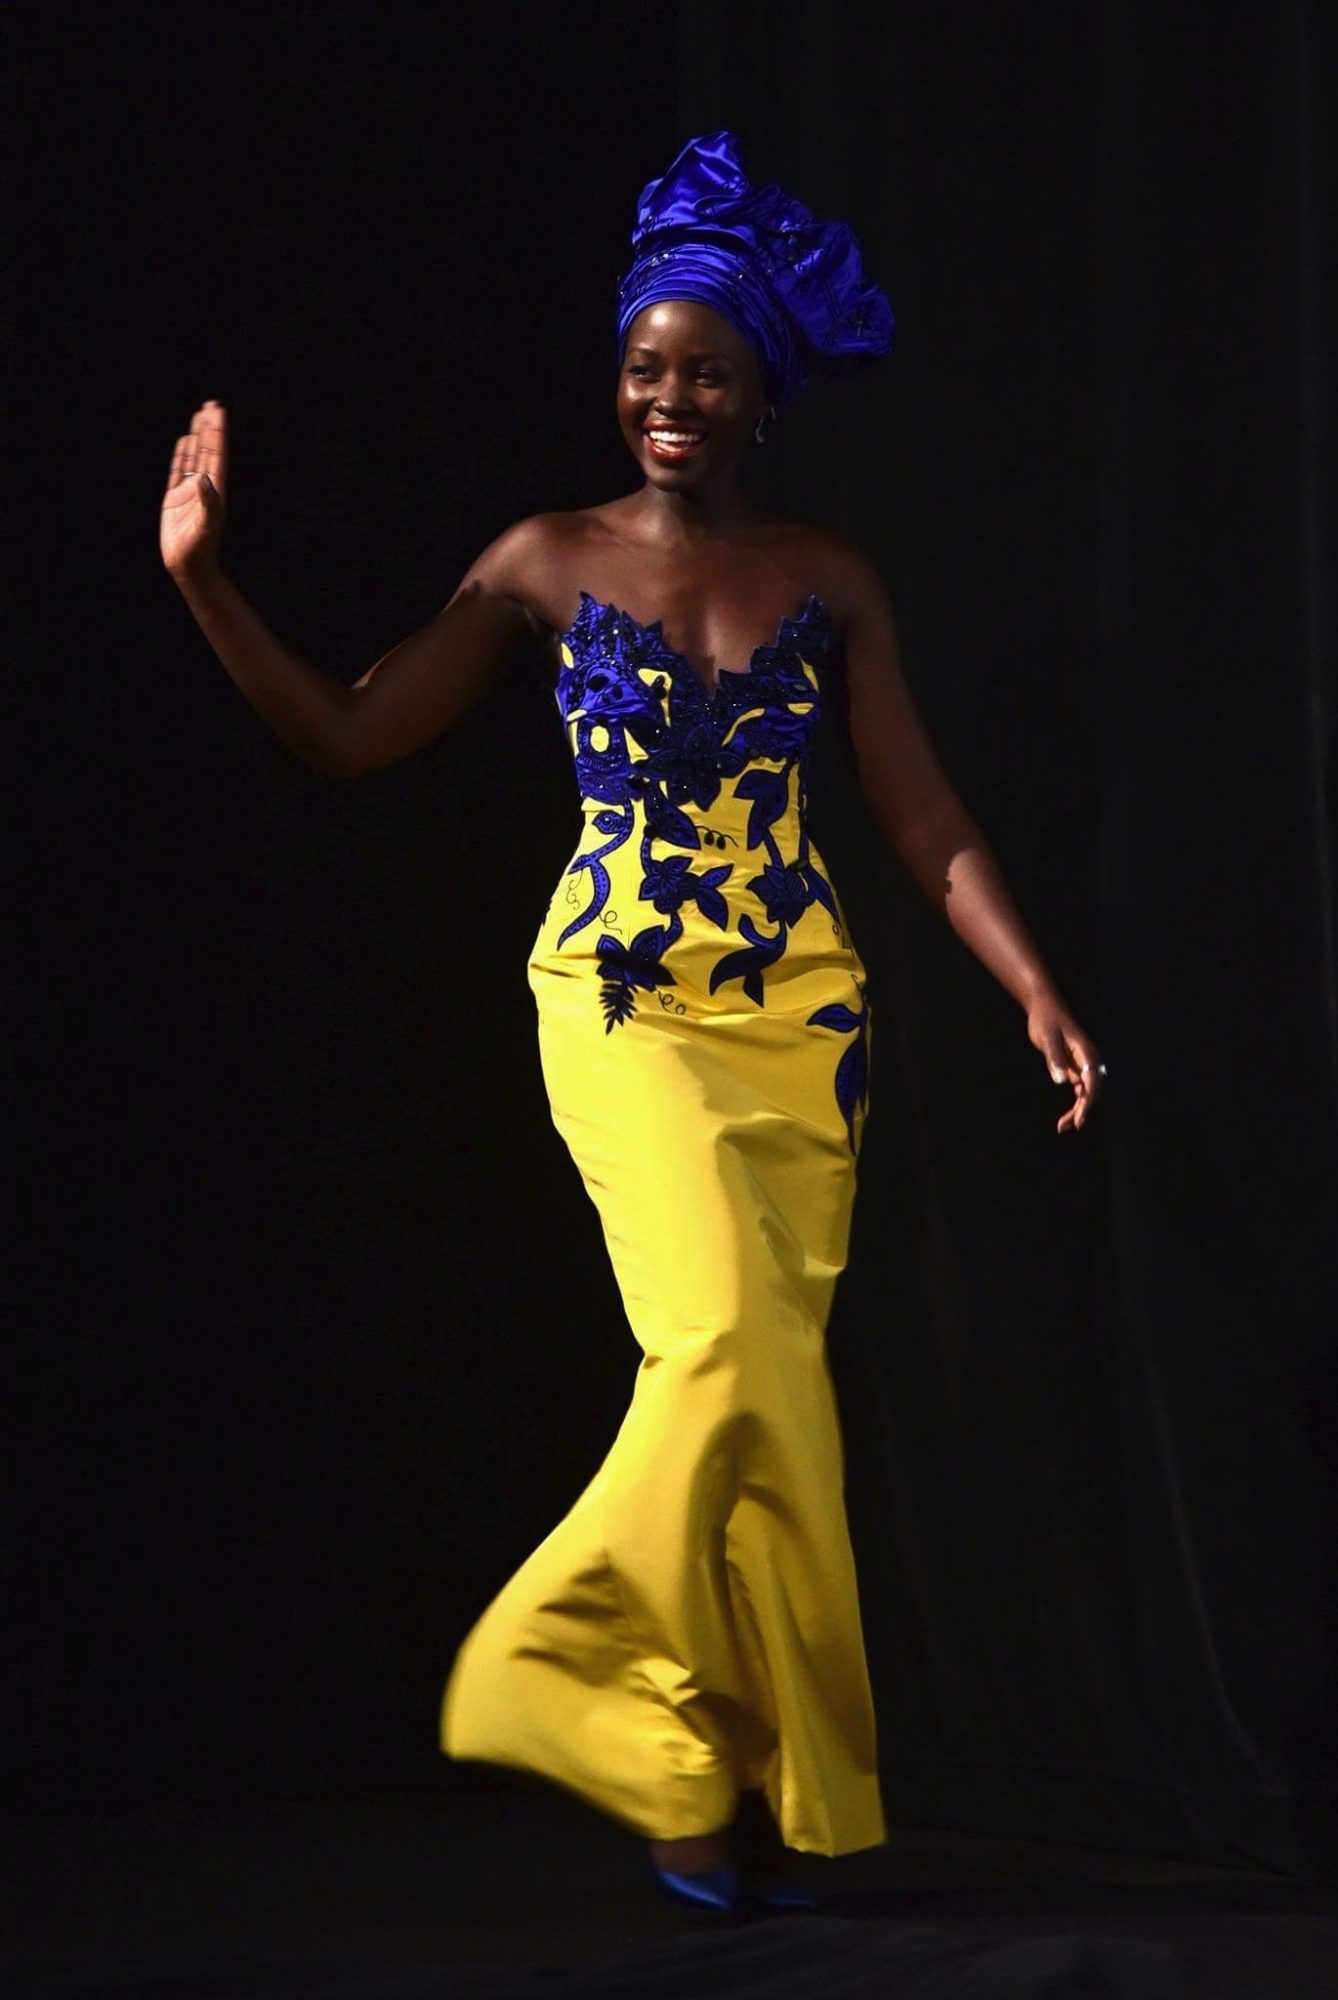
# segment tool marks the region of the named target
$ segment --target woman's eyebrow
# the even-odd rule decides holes
[[[731,357],[719,351],[711,350],[701,350],[687,355],[689,360],[713,359],[727,362],[731,362]],[[628,350],[628,354],[641,353],[657,359],[660,358],[660,350],[640,343]]]

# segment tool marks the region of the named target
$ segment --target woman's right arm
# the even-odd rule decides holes
[[[212,647],[238,688],[279,737],[311,768],[331,777],[352,777],[400,761],[442,734],[474,704],[492,678],[535,629],[517,592],[544,562],[544,516],[530,517],[504,532],[480,555],[442,611],[386,655],[352,688],[308,662],[277,638],[219,565],[228,478],[226,411],[213,401],[196,411],[189,433],[178,439],[163,499],[161,530],[162,559]]]

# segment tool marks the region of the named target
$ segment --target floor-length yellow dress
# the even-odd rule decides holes
[[[865,971],[806,823],[808,750],[821,710],[831,617],[816,595],[740,668],[709,686],[652,626],[582,591],[578,619],[562,637],[557,699],[583,799],[583,830],[532,946],[528,967],[551,1111],[595,1205],[641,1359],[629,1409],[601,1466],[567,1513],[477,1619],[458,1651],[442,1700],[440,1745],[449,1756],[519,1767],[567,1786],[644,1836],[665,1840],[713,1831],[731,1821],[741,1787],[762,1789],[787,1846],[832,1856],[885,1841],[871,1696],[845,1508],[843,1448],[825,1349],[827,1315],[847,1251],[859,1145],[867,1111],[870,1020]]]

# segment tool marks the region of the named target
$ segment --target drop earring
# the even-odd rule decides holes
[[[765,442],[762,425],[769,415],[774,422],[776,413],[773,405],[768,405],[759,417],[754,433],[756,441],[760,443]]]

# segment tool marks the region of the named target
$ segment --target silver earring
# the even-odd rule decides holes
[[[768,405],[759,417],[754,435],[757,442],[761,443],[765,441],[762,427],[765,419],[768,415],[774,420],[776,415],[774,406]]]

